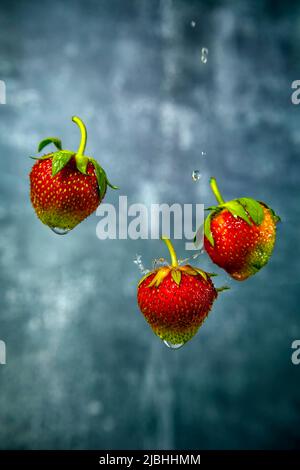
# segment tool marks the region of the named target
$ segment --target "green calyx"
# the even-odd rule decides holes
[[[210,178],[210,185],[219,205],[208,208],[210,212],[205,221],[204,226],[204,234],[213,247],[214,245],[214,241],[211,229],[211,222],[214,216],[226,208],[235,218],[241,218],[250,225],[261,225],[264,219],[264,213],[263,206],[267,207],[271,212],[276,223],[281,219],[276,215],[274,211],[267,206],[252,198],[244,197],[225,202],[220,192],[215,178]]]
[[[90,163],[94,166],[96,178],[97,178],[100,197],[103,198],[106,192],[107,186],[111,187],[113,189],[118,189],[118,187],[111,184],[104,170],[94,158],[84,155],[87,139],[87,133],[86,128],[82,120],[78,116],[73,116],[72,121],[78,125],[81,133],[81,137],[80,144],[76,153],[73,151],[67,150],[63,150],[61,140],[54,137],[49,137],[44,139],[39,143],[38,152],[39,152],[45,147],[50,144],[54,144],[58,151],[39,157],[30,157],[37,160],[52,159],[52,176],[54,176],[66,166],[72,157],[74,157],[78,171],[87,176],[91,176],[87,172],[88,163]]]
[[[206,282],[208,278],[216,275],[213,273],[208,273],[204,271],[199,268],[193,267],[189,265],[179,266],[177,256],[174,248],[171,241],[166,237],[163,236],[162,239],[165,243],[169,251],[171,260],[171,264],[168,266],[164,266],[154,271],[148,273],[141,278],[138,284],[138,288],[143,282],[143,281],[151,275],[155,273],[155,275],[147,287],[159,287],[164,279],[171,273],[172,279],[179,287],[182,279],[182,273],[194,276],[200,275]]]

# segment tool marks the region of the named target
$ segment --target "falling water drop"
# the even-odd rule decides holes
[[[70,230],[71,229],[64,229],[57,227],[50,227],[53,232],[58,235],[63,235],[67,234]]]
[[[197,182],[198,181],[200,180],[201,176],[201,174],[199,170],[194,170],[192,173],[192,177],[193,181]]]
[[[196,23],[193,19],[190,24],[192,28],[195,28],[196,24]]]
[[[207,63],[208,49],[204,47],[203,47],[201,51],[201,59],[202,63]]]
[[[171,349],[176,350],[180,348],[185,344],[184,342],[176,344],[170,342],[166,340],[163,341],[166,346]]]

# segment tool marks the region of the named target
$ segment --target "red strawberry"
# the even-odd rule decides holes
[[[140,309],[156,335],[169,344],[174,347],[178,347],[191,339],[196,333],[208,315],[213,303],[217,296],[217,292],[210,278],[210,274],[206,273],[200,269],[189,265],[179,266],[174,249],[169,239],[163,238],[169,249],[171,256],[171,266],[164,266],[149,273],[141,279],[138,285],[137,299]]]
[[[215,179],[212,177],[210,183],[219,205],[210,208],[211,211],[205,221],[204,230],[205,233],[204,244],[206,250],[213,262],[225,270],[234,279],[242,281],[253,275],[267,263],[273,251],[276,237],[276,223],[280,220],[273,210],[263,203],[250,198],[244,197],[227,202],[224,201],[220,193]]]
[[[108,180],[105,172],[94,158],[85,156],[84,152],[87,138],[86,128],[81,120],[76,116],[71,119],[79,126],[81,133],[81,141],[77,153],[67,150],[62,150],[61,140],[51,137],[40,142],[37,151],[41,151],[46,145],[53,143],[59,151],[45,155],[37,160],[33,166],[30,174],[31,200],[33,206],[39,219],[57,233],[63,234],[72,229],[95,211],[105,195],[107,186],[116,189]]]

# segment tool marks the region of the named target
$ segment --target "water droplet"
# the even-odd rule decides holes
[[[184,342],[176,344],[170,342],[166,340],[163,341],[166,346],[171,349],[175,349],[174,350],[181,348],[185,343]]]
[[[208,49],[204,47],[203,47],[201,51],[201,59],[202,63],[207,63]]]
[[[64,229],[57,227],[50,227],[52,231],[56,234],[60,235],[64,235],[68,233],[71,230],[69,229]]]
[[[206,156],[206,152],[204,151],[202,151],[201,154],[204,158]]]
[[[137,265],[141,273],[144,275],[150,272],[150,270],[144,267],[142,260],[142,256],[137,254],[136,257],[133,262]]]
[[[199,170],[194,170],[192,174],[192,177],[193,181],[197,182],[198,181],[200,180],[201,176],[201,174]]]
[[[196,23],[193,19],[190,24],[192,28],[195,28],[196,24]]]

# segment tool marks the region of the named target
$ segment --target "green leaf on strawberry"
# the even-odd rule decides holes
[[[49,137],[44,139],[39,143],[38,148],[38,152],[39,152],[45,147],[51,143],[53,143],[56,147],[58,150],[62,150],[62,144],[61,140],[55,137]]]
[[[230,290],[230,287],[225,285],[217,288],[216,287],[216,291],[219,293],[227,290]]]
[[[238,200],[233,200],[226,203],[220,205],[218,209],[226,209],[235,217],[239,217],[249,224],[250,225],[252,224],[244,207],[240,204]]]
[[[108,186],[111,188],[115,190],[119,189],[118,186],[111,184],[106,175],[106,181]]]
[[[146,273],[140,280],[138,284],[138,286],[148,277],[154,273],[150,271],[151,272]]]
[[[52,176],[55,176],[60,170],[64,168],[74,154],[73,152],[69,151],[58,151],[60,152],[55,152],[52,157]]]
[[[215,276],[216,275],[207,273],[199,268],[193,267],[193,269],[198,273],[196,274],[200,274],[206,281],[207,279],[207,277]]]
[[[107,179],[105,171],[103,169],[98,163],[95,159],[91,158],[90,160],[94,167],[98,183],[100,194],[101,198],[102,197],[105,195],[107,187]]]
[[[264,217],[264,212],[262,207],[260,203],[257,201],[251,198],[245,197],[243,197],[236,200],[242,205],[256,225],[260,225],[263,221]]]
[[[173,269],[171,272],[171,274],[172,278],[177,285],[180,285],[181,279],[181,272],[179,270]]]
[[[36,160],[45,160],[53,157],[53,153],[48,153],[50,154],[46,154],[40,157],[38,157],[30,156],[29,158]]]
[[[210,213],[205,220],[204,225],[204,233],[205,235],[212,245],[214,245],[214,241],[211,230],[211,220],[214,215],[216,212],[214,211]]]
[[[90,160],[91,162],[91,158],[84,155],[82,155],[79,159],[77,156],[76,162],[76,166],[77,168],[82,174],[87,175],[87,166],[89,162]]]

